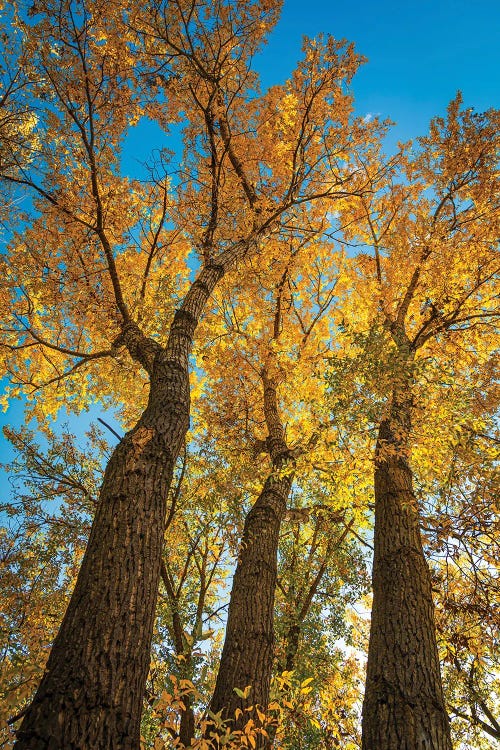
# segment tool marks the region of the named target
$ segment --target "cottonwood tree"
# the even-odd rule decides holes
[[[300,214],[300,229],[271,244],[268,261],[259,258],[259,272],[245,274],[244,300],[230,301],[230,328],[235,335],[247,340],[257,333],[257,349],[249,356],[255,360],[245,368],[258,374],[258,390],[262,389],[262,418],[266,433],[262,448],[269,454],[272,471],[246,520],[231,594],[225,643],[214,693],[210,706],[211,712],[229,720],[237,713],[233,727],[239,731],[247,718],[242,710],[249,702],[235,691],[251,685],[251,704],[267,707],[272,664],[272,628],[277,549],[280,527],[293,479],[295,459],[293,452],[287,444],[279,406],[278,388],[281,376],[274,349],[283,349],[283,360],[299,360],[333,299],[332,283],[327,271],[329,246],[312,243],[312,251],[307,249],[308,237],[324,229],[325,224],[313,206]],[[379,124],[369,128],[362,121],[352,122],[347,129],[343,124],[350,117],[351,99],[342,93],[339,83],[350,78],[357,65],[350,49],[330,41],[325,45],[316,42],[293,79],[282,87],[273,89],[266,106],[266,128],[293,133],[294,142],[311,139],[317,121],[327,112],[332,126],[329,142],[330,153],[342,167],[346,179],[353,179],[358,165],[349,158],[350,150],[364,150],[378,134]],[[291,283],[297,285],[297,303],[311,293],[312,303],[306,306],[298,304],[292,316],[284,314]],[[281,168],[287,184],[292,175],[297,154],[288,150],[281,153]],[[308,119],[301,118],[297,109],[297,100],[305,83]],[[230,382],[231,396],[228,401],[230,411],[236,410],[233,378]],[[295,324],[298,333],[292,334],[284,320],[296,317]],[[220,372],[223,360],[217,345],[212,347]],[[250,386],[253,401],[259,401],[258,391]],[[310,365],[306,355],[303,375]],[[259,297],[269,309],[262,311]],[[363,189],[361,180],[356,187],[360,193]],[[325,264],[324,279],[321,272],[321,263]],[[318,253],[323,253],[324,259],[316,260]],[[252,275],[258,278],[252,289]],[[269,279],[274,279],[273,287],[269,289]]]
[[[256,484],[258,495],[246,518],[231,593],[224,646],[210,710],[235,731],[244,730],[252,705],[258,713],[251,718],[258,724],[258,715],[267,711],[273,662],[274,637],[273,626],[279,537],[294,481],[309,469],[297,459],[311,451],[326,458],[328,449],[317,446],[319,425],[311,406],[324,390],[325,382],[312,375],[322,364],[333,323],[331,308],[341,285],[342,253],[325,240],[306,240],[301,243],[290,242],[276,243],[267,263],[261,262],[250,274],[241,296],[235,294],[229,305],[220,304],[226,323],[213,345],[217,367],[207,365],[209,374],[217,385],[216,414],[208,421],[215,426],[219,420],[222,429],[236,439],[233,461],[245,444],[254,451],[253,462],[261,454],[267,457],[267,466]],[[238,379],[231,373],[237,367]],[[267,744],[264,735],[258,741]]]
[[[277,577],[277,555],[281,525],[287,509],[299,452],[291,446],[285,432],[283,412],[286,407],[280,394],[303,376],[314,366],[326,330],[319,332],[321,321],[333,301],[337,276],[334,256],[322,271],[316,257],[322,246],[306,240],[296,244],[291,239],[288,243],[276,244],[269,262],[254,269],[250,276],[252,282],[222,310],[227,330],[213,346],[217,355],[218,370],[212,374],[216,383],[232,364],[237,364],[241,387],[221,409],[219,420],[229,421],[227,411],[236,412],[235,437],[247,442],[254,451],[254,462],[259,454],[264,454],[268,461],[251,509],[246,517],[232,586],[224,644],[214,692],[210,705],[211,714],[218,714],[236,731],[241,731],[249,719],[246,708],[257,705],[261,711],[267,710],[273,662],[273,643],[274,601]],[[294,315],[290,295],[294,284],[304,296],[308,286],[316,286],[318,304],[313,314],[310,304],[297,305],[310,330],[303,331]],[[238,383],[234,376],[221,386],[233,390]],[[259,435],[252,434],[258,425]]]
[[[432,388],[425,378],[425,362],[452,356],[473,367],[482,367],[492,349],[498,315],[498,265],[497,243],[500,214],[498,200],[498,112],[492,111],[479,115],[461,109],[460,96],[449,105],[447,117],[433,119],[429,135],[421,139],[416,149],[402,156],[401,164],[409,182],[387,182],[368,200],[361,198],[357,220],[365,218],[362,240],[374,248],[374,257],[361,254],[357,262],[363,279],[359,286],[365,302],[370,302],[390,344],[386,351],[390,373],[386,407],[380,421],[375,452],[375,550],[373,568],[373,603],[367,679],[363,712],[363,750],[428,747],[443,750],[451,747],[449,724],[444,702],[436,641],[430,572],[422,548],[418,506],[413,487],[413,464],[418,461],[416,447],[426,439],[414,430],[419,407],[423,413]]]
[[[128,412],[130,430],[120,442],[107,465],[90,537],[71,601],[52,649],[44,677],[19,729],[17,747],[136,748],[160,571],[167,500],[173,469],[189,424],[189,361],[195,329],[217,283],[245,258],[265,251],[271,239],[300,228],[296,207],[322,200],[319,223],[335,200],[351,192],[345,152],[338,153],[339,133],[346,148],[359,137],[359,128],[350,130],[348,105],[331,120],[328,105],[339,98],[358,61],[349,47],[341,60],[336,42],[309,43],[288,88],[258,95],[250,61],[278,16],[279,4],[173,2],[123,8],[118,4],[45,0],[28,9],[21,6],[15,23],[23,35],[23,53],[16,61],[26,73],[30,107],[36,122],[28,163],[13,150],[4,162],[1,181],[30,195],[31,217],[16,230],[14,218],[9,255],[4,257],[2,356],[15,393],[28,393],[40,418],[57,411],[60,405],[78,409],[96,396],[104,400],[140,393]],[[151,183],[134,182],[121,175],[120,146],[128,129],[146,113],[164,127],[182,119],[185,151],[176,174],[157,173]]]

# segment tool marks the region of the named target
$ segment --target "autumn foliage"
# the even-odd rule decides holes
[[[349,43],[329,37],[304,40],[302,58],[285,82],[263,91],[252,63],[279,17],[280,2],[232,0],[123,3],[119,0],[39,0],[5,6],[1,56],[0,167],[3,231],[0,356],[4,377],[3,406],[23,399],[27,426],[4,434],[14,447],[12,499],[4,497],[0,538],[1,748],[100,750],[254,748],[371,750],[488,748],[500,735],[498,652],[499,341],[500,112],[465,109],[459,93],[423,136],[387,156],[382,142],[390,124],[357,115],[349,84],[363,60]],[[135,128],[157,135],[148,164],[131,168],[129,139]],[[85,438],[72,434],[75,416],[90,409],[93,423]]]

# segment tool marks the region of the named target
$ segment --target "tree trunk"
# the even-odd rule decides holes
[[[150,376],[149,403],[134,429],[128,433],[116,448],[106,469],[91,533],[73,594],[47,663],[45,673],[17,734],[16,750],[139,750],[140,724],[146,678],[149,670],[150,651],[164,541],[166,503],[175,464],[189,426],[189,386],[188,359],[196,326],[206,301],[224,271],[224,267],[212,265],[203,269],[174,317],[167,346],[163,347],[144,336],[133,322],[123,326],[122,340],[131,356],[142,364]]]
[[[408,450],[411,425],[411,407],[408,384],[393,394],[391,412],[380,424],[375,460],[375,525],[373,575],[373,603],[365,695],[363,709],[362,750],[451,750],[449,722],[445,709],[436,641],[430,573],[423,551],[416,498],[413,492],[412,473],[408,460]]]
[[[16,749],[107,750],[136,750],[139,746],[139,728],[145,683],[149,667],[151,638],[155,614],[168,492],[175,462],[188,426],[188,374],[166,367],[157,383],[152,383],[149,404],[137,425],[117,446],[106,469],[95,519],[74,592],[50,655],[44,676],[18,733]]]
[[[264,375],[264,400],[267,426],[269,434],[267,442],[272,461],[273,473],[266,479],[263,490],[246,518],[237,565],[232,585],[225,639],[215,688],[210,707],[213,713],[221,712],[222,719],[229,721],[232,729],[241,731],[251,716],[244,708],[257,705],[267,711],[274,654],[274,600],[277,577],[277,555],[280,530],[293,480],[293,461],[287,447],[277,409],[275,384]],[[252,686],[247,698],[239,697],[233,688],[242,690]],[[264,737],[257,737],[257,748],[265,745]],[[237,708],[243,713],[235,717]]]
[[[234,719],[235,709],[255,704],[266,707],[269,700],[269,687],[273,658],[274,634],[273,628],[274,598],[277,576],[277,553],[280,525],[283,518],[293,477],[288,474],[282,477],[271,476],[267,479],[262,492],[246,518],[238,562],[233,580],[225,640],[216,685],[211,703],[211,711],[215,713],[222,710],[223,719]],[[233,688],[243,689],[251,684],[251,691],[247,700],[238,697]],[[241,728],[241,724],[249,718],[248,713],[241,721],[233,723],[235,728]]]

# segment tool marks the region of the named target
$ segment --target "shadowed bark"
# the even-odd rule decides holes
[[[373,602],[366,687],[363,709],[363,750],[451,750],[449,722],[444,703],[436,639],[430,573],[423,551],[416,498],[413,491],[411,469],[408,462],[408,449],[411,424],[411,399],[408,382],[393,394],[390,414],[381,422],[375,456],[375,525],[373,579]]]
[[[189,384],[188,359],[196,326],[206,301],[224,271],[222,266],[209,266],[201,272],[174,318],[167,346],[163,347],[144,336],[134,323],[125,324],[121,337],[131,356],[142,364],[151,377],[148,405],[136,425],[117,446],[106,469],[91,533],[73,594],[47,663],[45,673],[17,734],[16,750],[135,750],[139,747],[142,706],[148,670],[163,547],[167,500],[175,463],[189,426]]]
[[[244,709],[254,705],[267,709],[274,654],[274,601],[277,578],[277,555],[280,527],[286,510],[293,479],[294,460],[287,447],[281,422],[278,413],[275,383],[264,374],[264,405],[268,433],[267,444],[272,463],[273,472],[266,480],[261,493],[246,518],[237,565],[233,580],[224,645],[215,688],[210,707],[213,713],[221,712],[222,718],[229,721],[232,729],[241,730],[252,715]],[[252,686],[248,698],[240,698],[233,688],[243,690],[248,686]],[[260,736],[256,738],[258,748],[265,746],[265,739]]]

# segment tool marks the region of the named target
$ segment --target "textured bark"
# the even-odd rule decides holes
[[[290,457],[276,405],[276,391],[274,383],[264,375],[264,400],[267,426],[269,434],[267,441],[274,471],[267,479],[260,495],[246,518],[237,565],[233,580],[224,645],[215,688],[210,707],[213,713],[222,712],[222,718],[230,721],[232,729],[241,730],[251,716],[247,712],[235,719],[235,711],[253,705],[267,708],[274,653],[274,600],[277,577],[277,555],[280,528],[286,509],[293,478],[293,461]],[[242,699],[235,693],[234,687],[243,690],[250,685],[251,690],[247,699]]]
[[[139,742],[139,727],[144,690],[150,656],[149,650],[154,619],[164,530],[166,502],[174,464],[188,425],[188,385],[186,374],[166,365],[158,382],[152,385],[149,404],[136,427],[120,442],[107,467],[94,523],[75,589],[59,632],[52,649],[43,679],[18,733],[17,750],[41,748],[138,750]]]
[[[375,464],[375,526],[373,576],[373,602],[366,687],[363,709],[363,750],[451,750],[449,722],[444,703],[436,639],[430,573],[423,551],[416,499],[413,492],[412,475],[407,456],[411,409],[408,395],[402,389],[393,394],[391,413],[380,425]]]
[[[138,750],[140,738],[140,723],[145,684],[149,667],[151,642],[164,540],[166,504],[174,467],[189,425],[189,390],[188,359],[197,322],[207,299],[224,270],[223,266],[211,266],[203,270],[192,286],[172,324],[168,343],[165,348],[142,335],[137,325],[129,323],[123,327],[122,340],[133,358],[140,362],[150,375],[150,391],[148,405],[135,427],[117,446],[106,469],[98,506],[86,551],[71,600],[50,654],[45,673],[17,734],[16,750]]]
[[[277,576],[277,553],[280,525],[285,511],[292,480],[290,474],[280,478],[272,476],[267,479],[262,492],[246,518],[238,562],[233,581],[225,641],[216,685],[210,708],[214,713],[223,710],[223,718],[233,718],[236,708],[242,709],[247,705],[267,706],[269,699],[269,686],[273,655],[274,638],[273,625],[274,598]],[[253,686],[247,701],[237,696],[233,688],[243,689],[249,685]],[[240,728],[237,721],[233,726]]]

